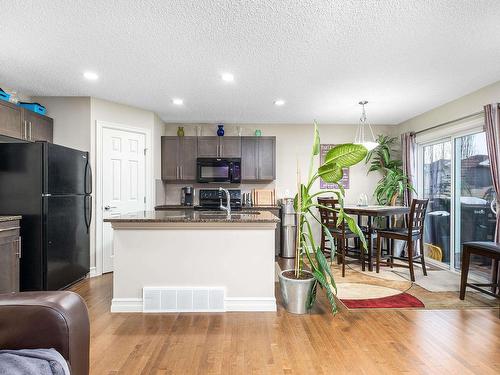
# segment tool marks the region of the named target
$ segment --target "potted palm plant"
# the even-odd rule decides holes
[[[393,159],[392,155],[398,140],[397,138],[384,135],[378,135],[377,140],[378,146],[367,153],[365,163],[371,163],[367,173],[378,172],[382,174],[382,178],[378,182],[375,190],[374,195],[379,205],[395,205],[400,202],[406,189],[414,191],[414,187],[410,184],[408,176],[404,172],[402,168],[402,161],[399,159]]]
[[[337,226],[345,222],[350,230],[359,236],[366,249],[366,244],[363,234],[354,219],[353,219],[343,211],[345,191],[339,183],[343,175],[342,169],[357,164],[366,157],[367,151],[364,146],[356,144],[342,144],[335,147],[328,152],[323,163],[318,169],[314,169],[315,161],[319,157],[320,147],[320,139],[316,121],[314,127],[314,136],[307,182],[302,182],[300,172],[297,167],[297,193],[294,204],[297,215],[297,231],[296,252],[294,268],[280,272],[279,278],[281,293],[285,307],[290,312],[300,314],[308,312],[315,302],[318,286],[325,291],[333,313],[337,313],[337,307],[334,296],[337,291],[335,281],[328,262],[315,240],[312,229],[312,223],[317,221],[332,245],[332,258],[334,254],[333,239],[329,230],[322,223],[317,210],[319,207],[335,211],[338,218]],[[324,194],[335,195],[339,201],[339,207],[334,209],[320,206],[316,201],[317,197]],[[328,183],[336,183],[339,190],[324,190],[315,193],[311,191],[314,184],[320,177]]]

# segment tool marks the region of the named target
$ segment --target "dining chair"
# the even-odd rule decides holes
[[[320,206],[319,210],[322,224],[329,230],[340,251],[337,251],[337,260],[339,264],[342,264],[342,277],[345,277],[346,254],[349,250],[348,245],[348,239],[353,238],[357,238],[356,234],[349,230],[343,222],[340,226],[337,226],[338,215],[336,211],[331,211],[331,209],[338,209],[339,202],[338,199],[332,198],[318,198],[317,201]],[[335,244],[329,244],[327,245],[328,239],[323,229],[321,232],[321,251],[332,259],[332,246]],[[364,253],[361,249],[360,254],[360,258],[364,269]]]
[[[428,203],[428,199],[418,200],[420,199],[413,199],[408,217],[408,226],[404,228],[393,228],[385,230],[377,230],[377,237],[376,272],[379,273],[380,269],[381,247],[383,238],[391,240],[401,240],[406,242],[408,252],[407,257],[399,257],[394,255],[394,246],[390,246],[389,263],[390,267],[394,268],[394,259],[407,261],[408,265],[401,265],[409,268],[411,281],[415,282],[415,279],[413,263],[421,263],[424,276],[428,276],[425,264],[423,235],[424,233],[424,225],[426,212]],[[414,242],[419,240],[420,250],[420,255],[414,255]]]

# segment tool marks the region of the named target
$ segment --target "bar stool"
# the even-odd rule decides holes
[[[415,279],[413,263],[421,263],[424,276],[427,276],[423,246],[423,237],[425,216],[428,203],[428,199],[420,200],[413,198],[410,211],[407,228],[392,228],[388,230],[377,230],[377,237],[376,271],[378,274],[380,269],[381,248],[382,238],[385,238],[393,240],[401,240],[407,242],[408,257],[400,257],[394,256],[394,247],[390,246],[391,250],[389,257],[391,269],[394,265],[394,259],[402,260],[408,262],[408,266],[410,273],[411,281],[415,282]],[[414,256],[414,241],[419,240],[420,248],[420,255]]]
[[[461,273],[460,299],[464,301],[466,288],[469,287],[494,297],[500,298],[500,282],[498,273],[500,258],[500,244],[492,242],[467,242],[463,244]],[[492,259],[492,276],[491,283],[467,283],[467,279],[468,275],[471,255],[479,255]],[[491,287],[491,291],[484,289],[484,287]]]
[[[319,207],[319,210],[322,224],[329,230],[337,245],[340,250],[337,254],[337,259],[339,264],[342,263],[342,277],[345,277],[345,271],[346,257],[349,251],[348,242],[349,238],[358,238],[357,234],[353,233],[344,223],[337,227],[337,221],[338,219],[337,212],[330,210],[333,209],[338,209],[339,199],[331,198],[317,198],[318,204],[326,208]],[[332,248],[332,244],[327,245],[328,240],[323,229],[321,232],[321,251],[327,256],[331,256]],[[365,270],[365,265],[364,252],[361,248],[359,251],[359,258],[362,263],[362,269]]]

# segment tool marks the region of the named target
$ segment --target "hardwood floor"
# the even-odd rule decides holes
[[[341,311],[334,317],[327,312],[326,300],[321,297],[316,310],[310,315],[294,316],[279,308],[278,313],[144,314],[113,314],[109,312],[112,293],[112,274],[85,280],[75,285],[72,290],[82,295],[88,304],[91,322],[91,374],[348,374],[383,374],[396,373],[419,374],[500,374],[500,321],[499,310],[445,310],[427,311],[405,310]]]

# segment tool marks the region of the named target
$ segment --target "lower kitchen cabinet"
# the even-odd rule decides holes
[[[19,280],[21,251],[20,226],[19,220],[10,221],[0,222],[0,293],[18,292],[20,284]]]

